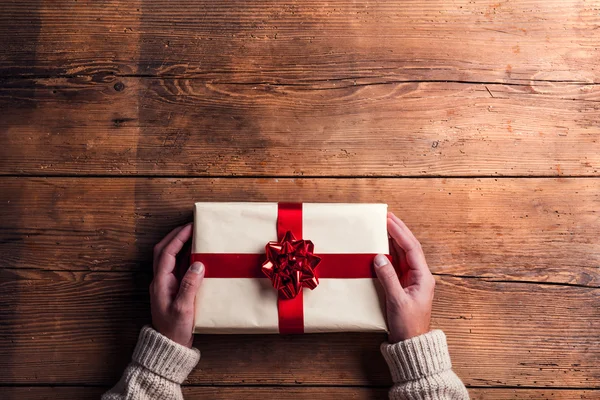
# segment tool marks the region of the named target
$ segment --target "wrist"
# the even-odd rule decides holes
[[[388,334],[388,342],[391,344],[400,343],[425,334],[429,332],[423,332],[421,333],[403,336],[397,336],[392,334]]]
[[[148,326],[144,326],[141,330],[138,341],[132,358],[134,362],[158,375],[180,384],[187,378],[187,376],[197,364],[200,358],[200,352],[196,349],[191,349],[177,343],[155,330]]]
[[[180,345],[188,348],[192,348],[193,342],[193,333],[191,327],[183,327],[179,326],[176,322],[172,322],[166,321],[163,323],[157,323],[153,321],[152,327],[155,331],[172,341]]]
[[[391,371],[393,380],[395,383],[413,380],[439,373],[451,369],[451,363],[445,336],[441,330],[434,330],[432,331],[394,344],[386,343],[382,343],[381,350],[383,355]]]
[[[389,343],[398,343],[404,341],[426,334],[430,331],[429,324],[423,324],[420,326],[412,327],[408,330],[406,324],[400,324],[402,327],[402,329],[393,329],[394,327],[393,325],[388,334],[388,339]]]

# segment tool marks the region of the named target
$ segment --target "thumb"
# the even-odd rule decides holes
[[[382,254],[378,254],[373,261],[375,272],[384,289],[387,300],[398,300],[405,294],[395,269],[386,256]]]
[[[177,302],[188,305],[193,305],[195,297],[205,274],[205,266],[200,262],[195,262],[190,267],[181,281],[179,291],[175,300]]]

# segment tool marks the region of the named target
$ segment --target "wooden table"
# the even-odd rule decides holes
[[[132,353],[140,327],[149,322],[148,284],[151,279],[150,255],[153,244],[174,227],[191,219],[193,201],[248,201],[387,202],[421,240],[437,283],[432,325],[446,332],[456,373],[463,379],[474,399],[600,399],[600,5],[593,1],[315,1],[115,0],[99,2],[78,0],[5,0],[0,5],[0,222],[0,397],[10,399],[95,398],[118,380]],[[325,334],[300,336],[198,336],[195,343],[204,356],[183,390],[188,398],[251,399],[384,398],[391,379],[378,348],[385,334]]]

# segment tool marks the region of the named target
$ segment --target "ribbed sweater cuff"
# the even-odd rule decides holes
[[[434,330],[427,333],[395,344],[383,343],[381,346],[381,351],[390,369],[394,384],[418,379],[443,372],[451,369],[452,367],[445,335],[441,330]]]
[[[194,348],[191,349],[174,342],[148,326],[144,326],[139,335],[138,341],[132,359],[137,363],[158,375],[179,384],[183,383],[189,374],[197,364],[200,358],[200,351]]]

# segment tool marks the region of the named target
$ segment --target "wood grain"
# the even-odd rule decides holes
[[[367,79],[355,79],[285,85],[208,83],[199,79],[178,78],[84,77],[7,80],[0,84],[0,105],[5,111],[0,118],[0,174],[134,175],[237,176],[474,176],[598,176],[600,172],[600,143],[597,122],[600,118],[600,86],[567,82],[527,82],[518,85],[441,83],[374,83]]]
[[[359,387],[349,388],[329,387],[325,388],[315,387],[210,387],[183,386],[183,395],[188,399],[204,398],[219,400],[237,399],[258,400],[278,400],[284,397],[303,400],[324,399],[347,399],[352,400],[387,399],[387,388],[369,388]],[[562,399],[566,400],[587,399],[597,399],[598,392],[590,390],[525,389],[478,389],[470,388],[469,393],[472,400],[547,400]],[[48,400],[57,398],[82,399],[97,399],[109,388],[89,387],[10,387],[3,390],[7,400]]]
[[[432,325],[447,332],[455,370],[469,386],[472,399],[597,399],[600,379],[600,268],[600,142],[600,57],[597,30],[600,20],[597,6],[576,0],[458,1],[314,2],[147,0],[88,2],[26,0],[0,3],[0,204],[0,383],[1,398],[95,398],[117,381],[131,354],[140,327],[148,321],[149,254],[153,244],[175,226],[191,219],[192,201],[224,200],[388,202],[421,240],[438,283]],[[198,336],[203,359],[184,392],[188,398],[385,398],[390,376],[377,350],[385,335],[341,334],[300,336]]]
[[[597,334],[600,324],[600,289],[536,284],[489,282],[479,279],[437,277],[432,326],[444,330],[447,335],[455,371],[470,386],[514,386],[586,388],[599,386],[600,368],[596,362],[600,354],[600,345]],[[0,377],[0,383],[39,384],[65,383],[72,384],[110,384],[116,382],[131,355],[139,328],[149,321],[148,287],[150,270],[146,268],[133,273],[95,272],[50,272],[26,270],[1,270],[0,275],[0,316],[3,323],[0,327],[0,368],[7,372]],[[284,384],[389,385],[389,373],[379,352],[379,345],[385,338],[384,334],[342,334],[290,335],[197,335],[195,345],[203,351],[201,365],[189,376],[189,382],[196,384],[246,384],[279,385]]]
[[[594,287],[600,286],[600,245],[598,241],[600,200],[600,181],[596,179],[282,179],[165,179],[129,178],[112,179],[96,178],[1,178],[0,207],[0,256],[2,268],[93,271],[134,271],[149,263],[153,245],[177,225],[191,221],[193,201],[285,201],[326,202],[383,202],[405,221],[422,243],[432,271],[438,274],[481,277],[490,280],[519,280],[576,284]]]
[[[224,3],[215,0],[191,1],[142,0],[128,1],[113,0],[97,4],[86,2],[28,0],[21,2],[3,2],[0,14],[0,34],[12,40],[5,40],[1,50],[10,56],[0,59],[0,74],[4,76],[98,74],[182,75],[241,82],[320,80],[359,77],[393,80],[458,80],[508,82],[543,80],[598,81],[597,37],[594,29],[600,19],[593,5],[574,0],[501,2],[393,1],[382,2],[308,1],[300,4],[265,0],[248,3],[240,0]]]

